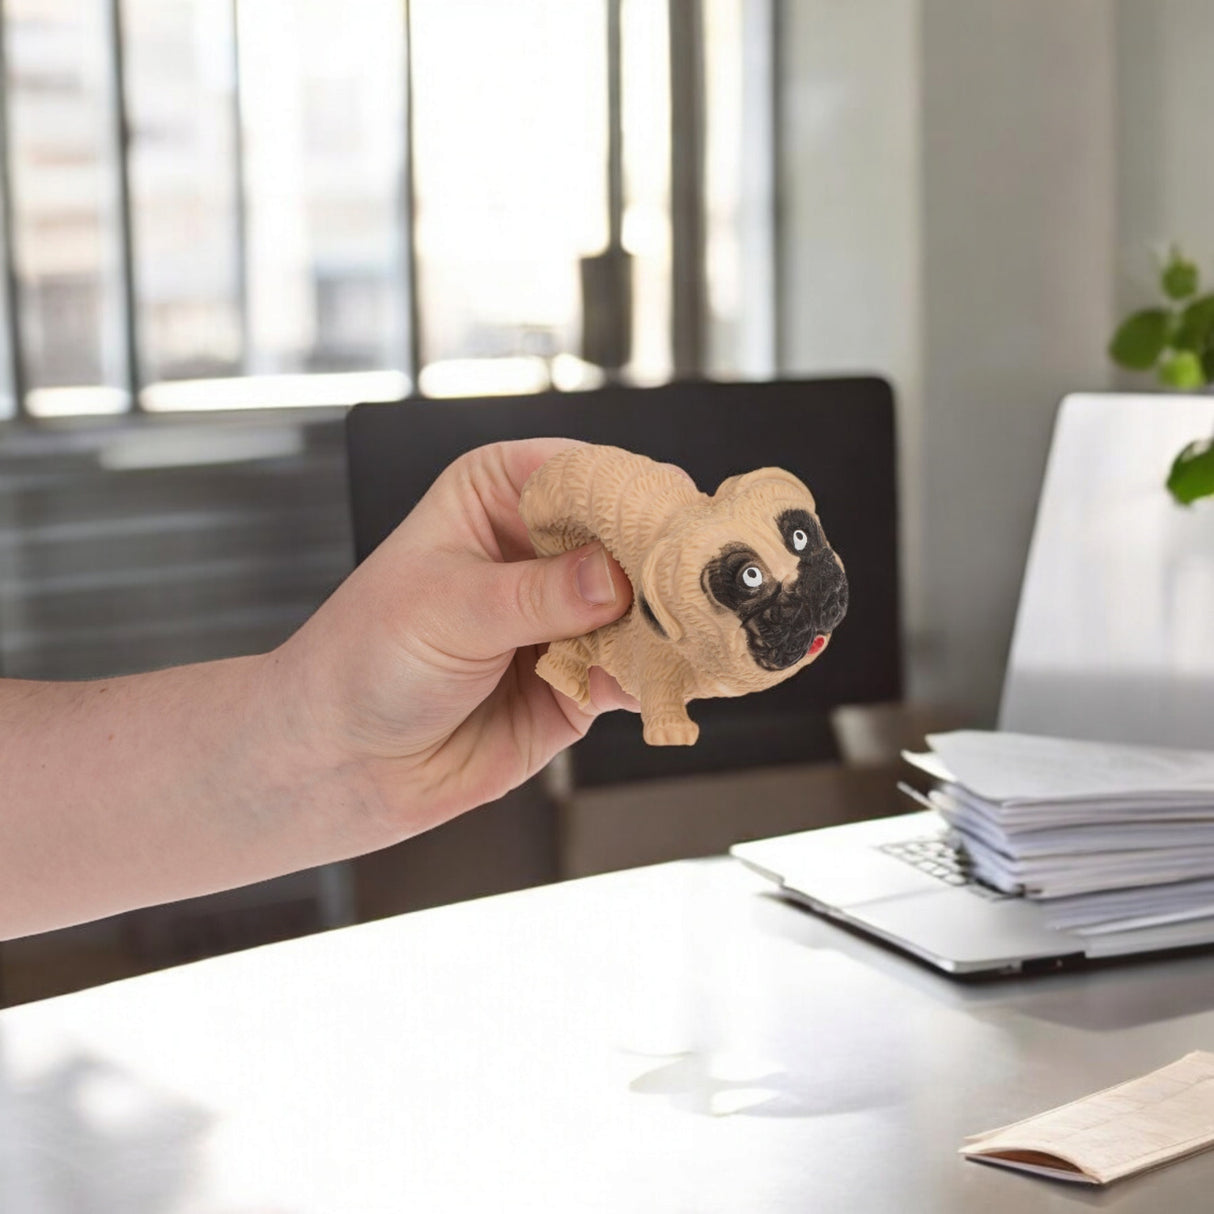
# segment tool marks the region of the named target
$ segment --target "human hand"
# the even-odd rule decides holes
[[[474,450],[447,469],[405,521],[292,638],[271,652],[93,682],[47,683],[0,680],[0,774],[4,789],[4,848],[0,850],[0,940],[265,879],[376,849],[438,824],[517,785],[585,732],[597,711],[631,704],[607,675],[593,671],[589,711],[585,713],[534,674],[537,645],[590,631],[623,614],[632,599],[627,577],[597,546],[536,561],[516,506],[529,473],[569,443],[540,439]]]
[[[602,670],[591,671],[591,708],[586,712],[534,674],[543,643],[582,634],[622,616],[631,602],[631,585],[619,565],[598,545],[538,560],[517,509],[520,492],[530,473],[570,443],[566,440],[543,439],[493,445],[468,452],[445,471],[395,532],[360,566],[301,631],[273,655],[275,669],[291,689],[295,728],[310,758],[349,773],[359,791],[357,797],[397,839],[413,835],[514,788],[586,732],[598,711],[637,705]]]

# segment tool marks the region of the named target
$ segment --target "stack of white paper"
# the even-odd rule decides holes
[[[956,834],[977,879],[1003,891],[1045,901],[1050,925],[1113,942],[1119,932],[1149,933],[1152,947],[1184,942],[1195,921],[1214,918],[1214,751],[1186,751],[1085,742],[1003,733],[962,731],[929,737],[932,753],[905,757],[938,780],[929,798]]]

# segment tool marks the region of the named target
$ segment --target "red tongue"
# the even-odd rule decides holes
[[[814,656],[820,652],[826,643],[826,637],[822,635],[817,635],[811,644],[808,651],[809,656]]]

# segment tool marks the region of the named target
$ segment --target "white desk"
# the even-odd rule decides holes
[[[1100,1191],[1037,1180],[964,1162],[954,1154],[963,1135],[1018,1118],[1172,1060],[1192,1048],[1214,1048],[1214,956],[967,989],[769,897],[760,881],[726,860],[640,870],[421,913],[224,958],[0,1013],[0,1209],[6,1214],[371,1214],[381,1211],[780,1211],[890,1214],[1108,1209],[1183,1212],[1209,1209],[1214,1196],[1214,1153]]]

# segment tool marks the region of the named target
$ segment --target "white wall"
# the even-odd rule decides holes
[[[1114,183],[1114,8],[1102,0],[785,0],[783,42],[783,367],[795,373],[874,368],[890,375],[900,395],[910,694],[963,708],[977,720],[993,720],[1054,409],[1065,392],[1109,383],[1104,351],[1113,315]]]
[[[920,464],[922,348],[920,85],[919,0],[782,0],[779,16],[781,88],[777,108],[780,124],[777,229],[780,333],[777,350],[783,373],[877,372],[890,379],[898,396],[900,460],[907,469]],[[918,480],[901,478],[904,602],[913,627],[923,616],[922,508]]]
[[[1176,241],[1202,268],[1206,290],[1214,288],[1214,161],[1209,134],[1210,115],[1214,115],[1214,5],[1208,0],[1118,0],[1116,7],[1118,186],[1118,250],[1117,301],[1120,313],[1156,301],[1154,251]]]
[[[1115,236],[1114,11],[1105,0],[923,0],[924,260],[924,487],[930,660],[920,673],[922,693],[993,719],[1055,408],[1064,393],[1110,384],[1105,350],[1113,318],[1112,268]]]

